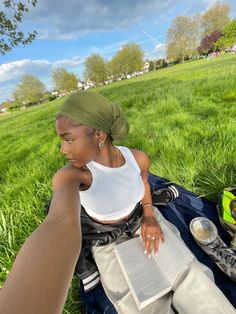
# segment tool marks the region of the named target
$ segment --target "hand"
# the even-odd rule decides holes
[[[142,221],[141,228],[141,232],[142,238],[144,245],[145,250],[144,253],[149,255],[147,256],[150,257],[153,249],[155,254],[157,254],[157,253],[160,241],[163,243],[164,241],[164,236],[162,231],[153,213],[153,215],[152,215],[144,216]]]

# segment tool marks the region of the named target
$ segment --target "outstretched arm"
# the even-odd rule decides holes
[[[53,179],[53,195],[49,214],[43,222],[29,237],[25,242],[18,254],[7,279],[3,287],[0,292],[0,313],[9,314],[15,313],[20,314],[54,314],[62,313],[64,305],[73,275],[74,270],[80,251],[81,245],[80,202],[78,188],[80,183],[79,174],[79,170],[72,166],[66,166],[57,172]]]

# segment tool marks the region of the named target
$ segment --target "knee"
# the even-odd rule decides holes
[[[212,271],[206,266],[196,260],[193,260],[183,272],[176,279],[173,286],[173,291],[176,291],[177,289],[181,289],[181,287],[184,287],[184,290],[188,289],[192,289],[201,287],[201,289],[208,288],[210,283],[214,283],[214,277]]]

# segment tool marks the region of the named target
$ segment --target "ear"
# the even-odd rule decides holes
[[[103,131],[99,130],[96,130],[95,135],[96,139],[97,137],[98,142],[103,142],[104,144],[107,138],[107,133]]]

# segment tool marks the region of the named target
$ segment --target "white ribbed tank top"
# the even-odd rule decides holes
[[[88,190],[78,192],[80,193],[81,203],[88,215],[99,220],[113,220],[120,219],[130,214],[136,205],[144,197],[144,184],[140,173],[140,169],[131,151],[127,147],[121,146],[116,146],[121,152],[125,160],[125,164],[117,168],[108,167],[94,161],[90,161],[86,165],[91,172],[92,176],[92,183]]]

